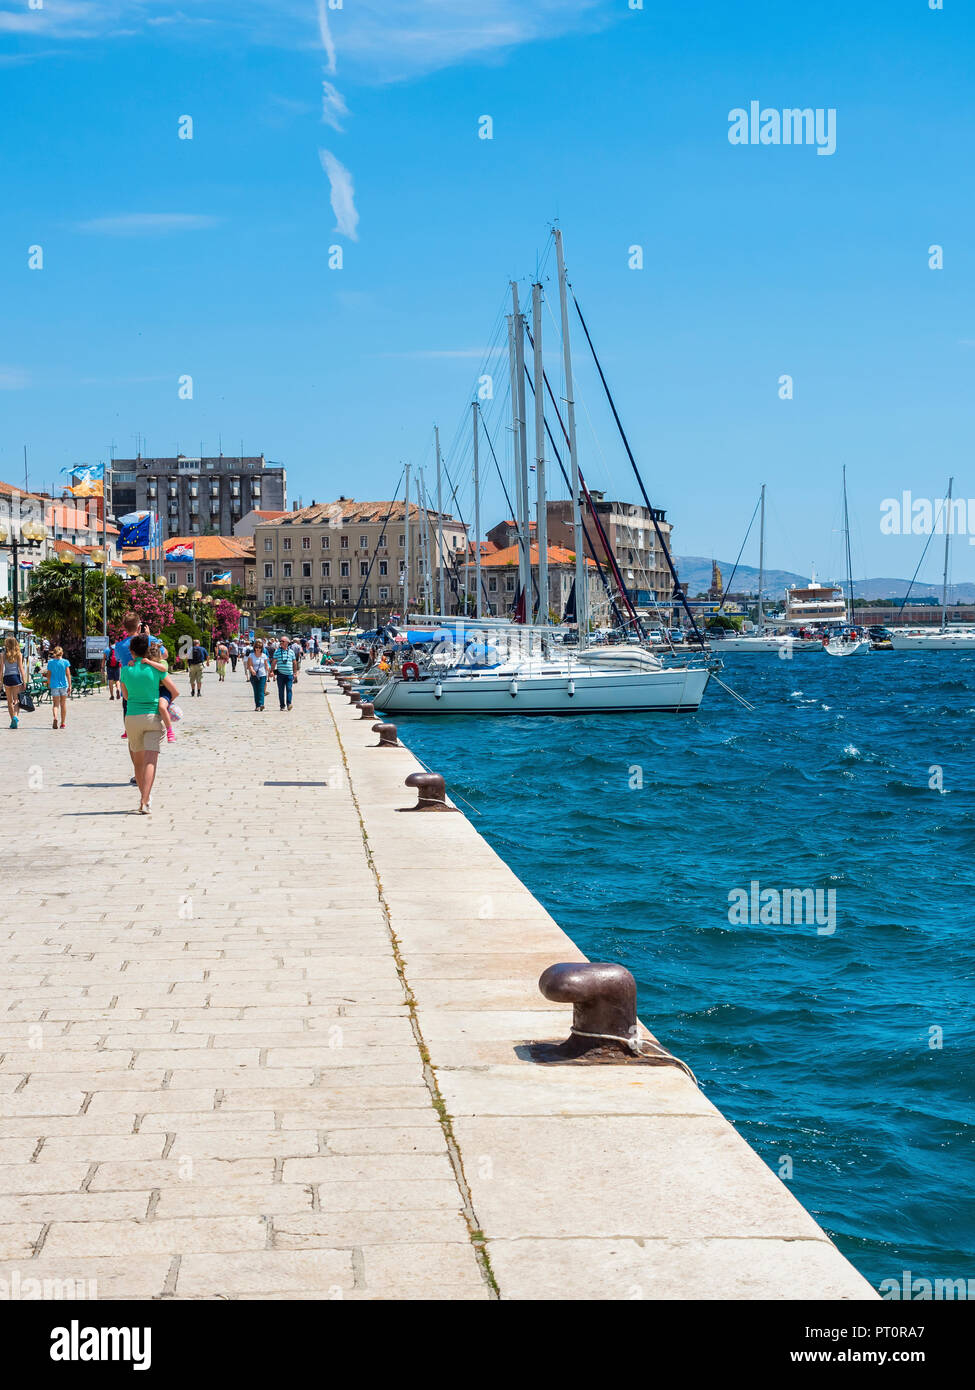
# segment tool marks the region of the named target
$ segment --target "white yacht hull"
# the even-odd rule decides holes
[[[602,712],[689,712],[698,709],[711,673],[704,666],[640,672],[576,670],[521,675],[511,672],[500,675],[488,671],[410,680],[397,677],[388,681],[372,698],[375,710],[387,714],[563,715]]]
[[[781,654],[784,650],[792,653],[822,651],[822,641],[815,639],[794,638],[787,635],[772,635],[751,637],[747,636],[726,638],[713,644],[714,653],[722,656],[725,652],[737,654],[765,654],[770,653]]]
[[[975,631],[954,633],[937,631],[900,634],[892,631],[890,638],[892,649],[903,651],[930,650],[952,650],[975,651]]]
[[[869,647],[869,643],[865,641],[845,642],[841,640],[831,640],[824,648],[827,653],[832,656],[844,657],[849,656]]]

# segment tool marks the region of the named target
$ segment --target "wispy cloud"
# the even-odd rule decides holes
[[[317,0],[317,12],[320,37],[326,56],[326,71],[333,76],[336,72],[337,58],[335,45],[331,34],[326,4],[326,0]]]
[[[27,372],[17,367],[9,367],[0,365],[0,390],[21,390],[27,388],[30,383],[30,378]]]
[[[347,105],[341,93],[326,79],[322,84],[322,120],[340,133],[343,129],[341,120],[349,114]]]
[[[336,218],[336,231],[356,242],[359,216],[355,207],[353,179],[350,173],[329,150],[319,149],[319,156],[324,170],[329,179],[331,191],[330,198],[332,208]]]
[[[361,83],[403,81],[463,63],[495,60],[513,48],[577,32],[594,32],[620,21],[627,12],[621,0],[612,5],[605,0],[438,0],[352,0],[342,8],[338,45],[330,27],[327,0],[116,0],[45,0],[44,9],[32,12],[21,0],[22,8],[0,11],[0,31],[19,36],[23,43],[38,38],[111,38],[164,28],[201,41],[222,29],[233,35],[235,43],[324,51],[327,76],[335,76],[340,48],[344,70]]]
[[[210,215],[175,213],[132,213],[92,219],[78,223],[79,230],[110,235],[129,236],[164,234],[172,232],[209,229],[218,225],[219,219]]]

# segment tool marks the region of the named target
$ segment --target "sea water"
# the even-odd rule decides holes
[[[975,654],[863,652],[841,660],[822,653],[727,657],[722,677],[756,706],[749,713],[712,683],[697,714],[519,718],[437,717],[400,720],[404,740],[446,783],[477,827],[589,958],[623,962],[637,978],[640,1016],[661,1041],[690,1064],[704,1090],[870,1281],[975,1277],[975,1025]]]

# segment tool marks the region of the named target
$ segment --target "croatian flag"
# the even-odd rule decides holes
[[[193,547],[192,543],[180,543],[166,549],[165,556],[167,562],[184,563],[191,563],[193,559]]]

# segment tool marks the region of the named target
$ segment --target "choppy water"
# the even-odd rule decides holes
[[[792,1158],[792,1190],[867,1277],[975,1278],[975,1156],[973,984],[975,958],[975,655],[864,652],[840,661],[822,654],[727,658],[723,677],[758,707],[750,714],[712,685],[699,714],[481,720],[449,716],[401,721],[408,745],[481,812],[474,823],[589,957],[623,962],[638,979],[640,1015],[665,1044],[689,1062],[707,1093],[773,1169]],[[765,887],[836,889],[836,929],[729,922],[729,893],[755,880]]]

